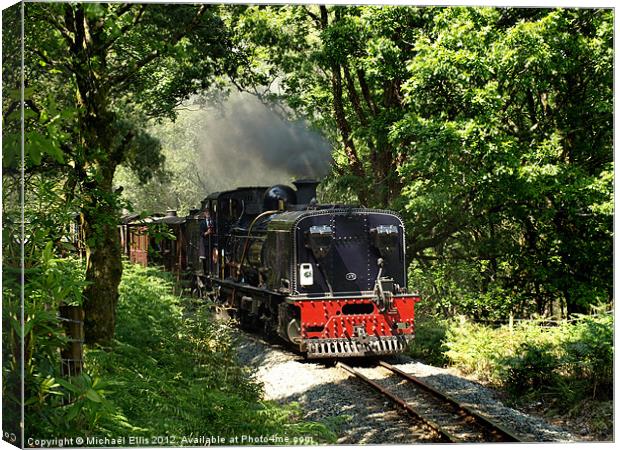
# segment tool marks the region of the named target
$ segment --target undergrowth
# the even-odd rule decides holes
[[[444,344],[446,340],[446,334],[449,323],[445,320],[439,319],[432,317],[420,317],[416,316],[416,333],[415,338],[409,349],[409,354],[415,358],[420,359],[431,365],[442,366],[449,364],[449,360],[444,353],[446,350]]]
[[[410,354],[431,364],[455,367],[480,379],[505,390],[515,404],[538,402],[545,405],[548,413],[569,416],[576,414],[587,404],[595,404],[602,410],[601,403],[611,403],[613,396],[613,316],[610,312],[596,315],[580,315],[551,327],[538,320],[518,321],[513,327],[506,325],[494,327],[469,321],[464,318],[444,319],[430,318],[418,319],[415,341],[410,350]],[[606,428],[603,423],[598,423],[598,429]]]
[[[219,436],[227,439],[237,436],[287,436],[302,442],[304,437],[311,437],[316,442],[332,442],[336,437],[323,424],[303,422],[298,419],[299,411],[295,405],[284,407],[261,400],[261,387],[252,380],[250,373],[236,362],[235,343],[231,329],[225,324],[214,321],[206,305],[193,306],[190,313],[183,303],[188,301],[172,294],[173,286],[168,274],[138,266],[126,266],[121,285],[115,341],[112,349],[90,349],[86,354],[86,365],[95,373],[115,388],[108,397],[123,413],[134,428],[133,435],[172,437],[163,444],[174,445],[183,444],[182,437]]]
[[[85,348],[84,370],[81,375],[68,378],[61,376],[59,350],[67,341],[56,313],[60,304],[80,304],[84,269],[79,261],[55,258],[49,245],[39,266],[31,271],[27,289],[25,336],[27,344],[25,365],[26,381],[26,446],[41,445],[41,441],[30,442],[29,439],[70,438],[125,438],[105,445],[167,445],[209,445],[201,437],[220,438],[219,444],[243,444],[243,437],[278,439],[261,443],[300,444],[335,442],[336,437],[328,424],[301,421],[298,405],[283,406],[262,400],[262,387],[254,381],[250,372],[236,362],[234,333],[227,325],[213,320],[206,304],[174,295],[172,278],[166,272],[125,264],[117,311],[115,338],[108,347]],[[17,410],[20,400],[9,378],[16,373],[19,325],[16,289],[7,284],[2,291],[8,306],[2,310],[7,341],[3,347],[3,389],[5,410]]]

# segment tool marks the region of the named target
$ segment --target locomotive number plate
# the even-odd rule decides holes
[[[349,281],[353,281],[357,279],[357,275],[355,273],[351,272],[346,274],[346,279]]]

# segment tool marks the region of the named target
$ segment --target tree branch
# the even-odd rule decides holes
[[[70,34],[71,32],[67,27],[58,21],[55,15],[51,11],[42,19],[50,24],[59,32],[66,42],[69,48],[73,48],[75,42]],[[65,15],[69,14],[70,10],[72,15],[72,13],[70,5],[67,5],[65,11]]]
[[[332,78],[331,80],[334,112],[337,124],[343,139],[346,154],[351,164],[352,171],[356,176],[363,177],[364,173],[361,163],[358,157],[354,142],[350,135],[351,131],[344,109],[342,95],[342,81],[340,65],[335,62],[332,66]]]
[[[85,15],[81,5],[78,5],[74,15],[75,25],[75,44],[74,53],[78,54],[81,49],[86,47],[86,38],[85,19]]]
[[[3,114],[3,120],[6,121],[8,116],[14,111],[15,111],[20,104],[21,102],[18,100],[14,101],[12,101],[9,105],[7,109]]]
[[[117,19],[124,15],[124,14],[130,10],[131,10],[134,5],[134,3],[124,3],[116,12],[116,17]],[[147,5],[142,5],[143,7]]]
[[[352,105],[354,110],[358,117],[361,125],[366,126],[368,122],[364,112],[361,106],[360,101],[353,79],[350,73],[347,63],[345,62],[343,65],[343,71],[345,76],[347,88],[348,97]]]
[[[137,12],[132,21],[121,28],[116,36],[111,39],[106,43],[103,44],[101,51],[105,52],[121,37],[125,35],[129,30],[137,25],[140,21],[145,11],[146,11],[147,5],[143,4]],[[133,4],[127,4],[128,8],[121,14],[116,17],[119,17],[129,10]]]
[[[133,64],[133,66],[125,72],[109,78],[105,86],[113,87],[116,89],[123,87],[125,83],[129,81],[139,70],[157,58],[161,56],[161,52],[158,50],[154,50],[141,60]],[[184,37],[192,31],[197,25],[200,19],[204,14],[209,6],[209,5],[203,3],[196,14],[184,29],[178,33],[169,41],[169,45],[174,46]]]
[[[63,66],[71,70],[69,66],[67,66],[62,63],[55,61],[51,59],[46,55],[38,48],[34,48],[33,50],[35,54],[39,56],[46,64],[53,66]]]
[[[435,247],[440,244],[444,242],[451,237],[457,232],[461,229],[461,224],[454,223],[449,226],[443,231],[425,239],[421,239],[417,238],[408,240],[410,243],[407,247],[407,253],[412,254],[416,254],[425,249],[431,247]]]
[[[362,93],[366,103],[371,111],[376,116],[378,112],[376,105],[373,100],[366,80],[365,73],[362,69],[358,69],[357,72],[358,79]]]
[[[315,14],[308,9],[307,5],[302,5],[302,7],[309,17],[313,19],[318,28],[321,28],[321,19]]]
[[[325,29],[328,25],[328,14],[327,7],[324,5],[320,5],[320,13],[321,15],[320,20],[322,28]]]

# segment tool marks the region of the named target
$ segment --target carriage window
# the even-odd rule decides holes
[[[394,225],[380,225],[375,228],[371,229],[370,232],[372,239],[373,245],[379,250],[380,254],[384,257],[394,252],[398,247],[398,228]]]
[[[323,225],[321,226],[312,226],[306,234],[306,247],[311,249],[316,259],[320,259],[327,255],[331,247],[333,235],[331,226]]]

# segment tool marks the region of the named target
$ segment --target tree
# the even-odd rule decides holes
[[[154,177],[146,183],[141,183],[138,176],[127,167],[120,167],[115,176],[114,183],[123,187],[123,198],[127,199],[131,210],[151,214],[157,212],[161,213],[169,209],[176,209],[179,215],[188,214],[189,210],[200,206],[200,202],[210,192],[214,190],[208,184],[209,176],[208,169],[200,164],[199,135],[204,124],[200,112],[184,110],[179,112],[178,117],[173,121],[164,121],[149,128],[149,132],[160,141],[162,154],[166,157],[163,168],[166,173],[164,177]]]
[[[21,349],[24,343],[22,335],[19,331],[22,312],[21,291],[22,270],[21,257],[21,216],[20,205],[22,204],[21,175],[18,164],[20,157],[21,111],[19,107],[21,79],[19,68],[21,64],[20,52],[21,46],[21,5],[17,4],[2,11],[2,138],[3,161],[2,187],[2,349],[2,428],[15,445],[22,446],[20,423],[23,419],[21,412],[22,386],[22,372],[24,365]]]
[[[588,304],[610,300],[612,293],[612,102],[612,12],[603,10],[503,10],[488,8],[447,8],[437,16],[432,31],[417,42],[415,57],[408,62],[409,77],[403,87],[408,114],[392,128],[391,140],[407,147],[409,156],[401,172],[410,181],[405,194],[413,231],[411,250],[422,262],[440,261],[455,265],[462,259],[476,261],[483,284],[462,283],[463,290],[483,293],[493,285],[501,288],[496,304],[511,298],[519,311],[534,303],[537,313],[546,313],[557,298],[568,307],[568,313],[585,311]]]
[[[252,81],[277,88],[263,96],[280,97],[296,112],[310,119],[336,145],[335,166],[337,185],[344,193],[353,193],[363,205],[386,207],[397,205],[404,181],[397,171],[405,157],[401,149],[390,141],[388,135],[391,125],[403,118],[404,112],[402,85],[407,76],[406,63],[414,54],[414,44],[419,34],[428,27],[434,10],[430,9],[388,7],[371,7],[311,6],[294,7],[256,7],[245,10],[238,22],[237,32],[249,46],[248,52],[260,60],[261,77]]]
[[[472,315],[549,313],[556,304],[571,313],[611,298],[612,274],[612,111],[613,11],[562,9],[355,7],[294,6],[288,7],[251,7],[242,12],[236,29],[261,68],[262,83],[273,87],[271,95],[284,98],[297,113],[310,117],[337,148],[334,173],[335,185],[367,206],[391,207],[401,212],[408,223],[407,253],[414,261],[411,279],[427,293]]]
[[[27,3],[25,47],[28,120],[27,146],[29,170],[52,170],[63,174],[66,200],[78,199],[80,216],[86,237],[87,255],[86,281],[90,283],[84,291],[85,325],[87,342],[105,342],[113,336],[117,290],[122,271],[120,247],[116,230],[119,210],[118,193],[113,190],[112,179],[119,164],[126,164],[144,180],[154,176],[162,162],[159,143],[144,131],[146,121],[164,117],[174,118],[176,106],[193,92],[208,86],[214,78],[236,69],[238,54],[234,52],[218,7],[211,5],[174,5],[106,3]]]

